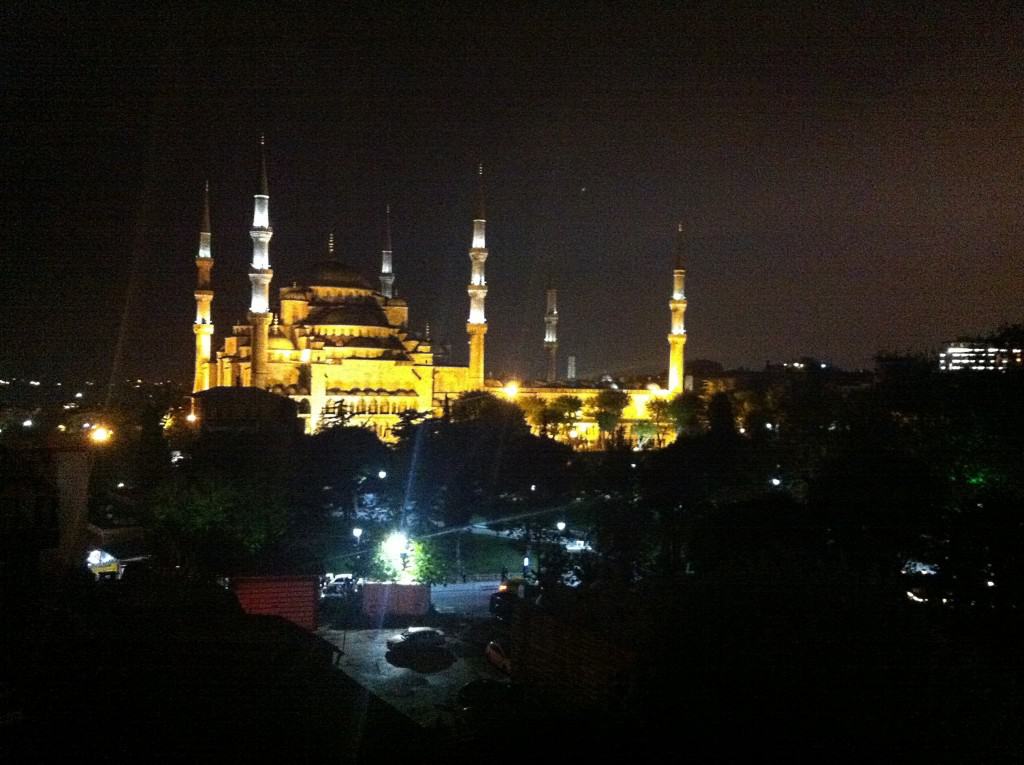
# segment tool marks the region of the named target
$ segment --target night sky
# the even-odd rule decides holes
[[[195,263],[202,183],[210,178],[218,340],[246,311],[257,136],[266,132],[269,156],[274,294],[322,255],[332,225],[343,257],[377,284],[385,202],[392,203],[396,289],[411,302],[411,326],[451,340],[457,362],[463,363],[475,163],[485,164],[488,217],[487,371],[501,376],[541,374],[544,290],[549,281],[560,289],[560,372],[569,353],[577,354],[580,374],[665,371],[675,224],[682,220],[687,239],[688,356],[748,367],[812,354],[847,367],[869,366],[877,350],[927,350],[946,340],[1021,320],[1024,170],[1024,16],[1010,5],[940,11],[927,4],[888,11],[778,13],[710,4],[689,12],[642,5],[612,16],[606,8],[465,5],[411,12],[349,5],[331,15],[290,10],[172,11],[128,18],[89,5],[22,12],[11,5],[2,12],[3,101],[0,372],[192,379]]]

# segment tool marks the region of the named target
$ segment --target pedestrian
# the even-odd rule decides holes
[[[503,566],[501,572],[501,581],[503,582],[507,581],[508,577],[508,570],[506,566]]]

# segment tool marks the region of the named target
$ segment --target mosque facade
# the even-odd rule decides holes
[[[197,265],[194,393],[218,386],[242,386],[259,388],[295,400],[307,434],[340,422],[370,428],[385,442],[395,441],[394,427],[410,412],[441,416],[451,402],[466,393],[484,391],[522,403],[549,404],[566,395],[578,398],[583,405],[571,427],[554,434],[578,448],[592,448],[603,441],[590,405],[602,389],[557,380],[557,292],[548,289],[543,346],[548,359],[545,382],[531,385],[485,377],[487,283],[485,269],[488,256],[481,167],[479,171],[481,186],[470,246],[469,311],[466,327],[470,358],[467,366],[437,363],[430,339],[409,329],[409,304],[394,294],[394,274],[389,219],[377,286],[346,265],[335,253],[332,234],[325,257],[298,280],[278,289],[277,312],[271,304],[270,199],[265,157],[263,150],[252,224],[253,257],[250,267],[251,299],[246,322],[234,325],[214,353],[212,256],[208,190],[204,199]],[[650,401],[682,392],[684,384],[685,311],[684,270],[681,241],[677,245],[670,309],[668,384],[622,389],[629,399],[620,417],[621,437],[635,443],[641,436],[640,423],[650,423]]]

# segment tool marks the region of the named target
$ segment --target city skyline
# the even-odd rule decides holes
[[[323,255],[332,226],[340,256],[370,280],[379,268],[385,205],[391,204],[395,289],[410,302],[410,326],[451,343],[455,363],[465,363],[466,280],[477,162],[486,164],[488,180],[488,372],[543,377],[545,288],[558,288],[560,375],[570,354],[577,356],[580,373],[664,371],[675,223],[688,233],[688,359],[709,358],[740,367],[812,354],[850,368],[868,365],[877,350],[927,350],[956,337],[1020,320],[1020,74],[1009,61],[1022,20],[1015,13],[847,13],[841,17],[668,12],[577,19],[565,11],[530,9],[516,14],[349,13],[314,29],[315,19],[232,18],[212,11],[183,23],[155,16],[91,20],[27,14],[8,36],[11,107],[3,196],[12,221],[2,234],[5,269],[2,364],[11,373],[36,373],[59,364],[75,374],[188,378],[193,350],[189,334],[202,187],[210,179],[217,333],[245,315],[255,136],[266,131],[270,158],[275,275],[272,295]]]

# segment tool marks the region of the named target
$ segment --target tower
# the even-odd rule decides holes
[[[483,388],[485,376],[484,365],[485,337],[487,330],[485,314],[485,299],[488,292],[485,275],[485,262],[488,255],[485,239],[485,213],[482,174],[483,170],[482,163],[478,168],[478,206],[476,218],[474,219],[472,245],[469,254],[472,265],[470,284],[467,289],[470,300],[470,311],[467,326],[467,332],[469,336],[469,362],[468,385],[470,390]]]
[[[386,220],[384,249],[382,251],[382,263],[380,276],[381,294],[388,299],[394,297],[393,292],[394,275],[392,265],[392,251],[390,221],[390,203],[386,207]]]
[[[684,285],[685,277],[685,269],[683,265],[683,243],[682,224],[679,222],[677,229],[676,254],[673,275],[673,289],[669,304],[671,316],[671,326],[668,340],[670,347],[670,354],[668,374],[668,392],[673,395],[683,392],[684,386],[684,350],[687,337],[686,336],[684,316],[687,304]]]
[[[196,351],[193,393],[210,388],[210,371],[211,343],[214,330],[211,315],[211,307],[214,294],[211,281],[213,262],[211,251],[211,233],[209,205],[209,185],[207,180],[205,185],[198,251],[195,259],[197,270],[197,285],[194,293],[196,304],[196,318],[193,326]]]
[[[272,235],[269,218],[269,196],[264,138],[260,136],[260,165],[257,192],[254,196],[254,215],[250,233],[253,243],[253,256],[249,276],[252,286],[249,320],[252,328],[251,345],[251,386],[265,390],[268,383],[268,340],[271,317],[269,302],[269,286],[273,275],[269,257],[269,245]]]
[[[547,291],[547,308],[545,316],[545,329],[544,346],[548,356],[547,365],[546,382],[552,382],[557,379],[557,326],[558,322],[557,299],[557,290],[550,287]]]

